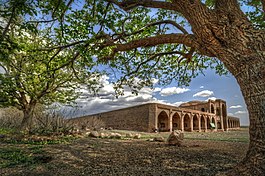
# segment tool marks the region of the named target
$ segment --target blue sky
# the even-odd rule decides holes
[[[249,125],[248,114],[247,109],[239,87],[235,79],[231,74],[223,76],[216,75],[214,70],[206,70],[205,75],[200,75],[196,78],[193,79],[188,87],[177,87],[177,83],[173,83],[167,86],[163,87],[159,86],[155,84],[154,89],[146,88],[148,87],[142,89],[137,96],[131,94],[129,89],[125,88],[125,94],[117,99],[114,96],[114,91],[111,84],[111,78],[107,76],[102,76],[101,83],[105,86],[99,91],[98,96],[92,96],[89,92],[85,91],[81,97],[76,100],[78,107],[72,113],[80,116],[99,113],[141,104],[150,102],[154,102],[167,104],[179,106],[182,103],[194,100],[207,101],[209,98],[214,99],[216,98],[225,100],[227,103],[228,115],[232,116],[239,117],[242,125]]]

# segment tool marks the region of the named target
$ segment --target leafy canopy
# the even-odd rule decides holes
[[[226,74],[227,70],[219,60],[201,55],[192,48],[180,43],[159,44],[154,46],[150,46],[132,42],[155,36],[162,36],[166,34],[192,34],[192,31],[186,19],[180,14],[174,11],[138,7],[126,12],[112,2],[121,2],[112,0],[87,0],[83,1],[67,0],[45,0],[41,1],[27,0],[1,0],[0,11],[0,17],[3,21],[0,26],[1,35],[0,40],[1,49],[0,62],[8,74],[1,74],[1,95],[10,100],[9,96],[16,97],[10,93],[16,94],[23,89],[30,98],[35,99],[44,92],[48,97],[39,99],[45,103],[57,101],[65,102],[74,99],[72,92],[82,83],[94,90],[100,86],[95,86],[99,73],[111,75],[114,79],[113,83],[118,93],[122,95],[122,88],[128,84],[135,93],[144,86],[152,86],[154,78],[158,79],[160,84],[168,84],[175,80],[181,85],[187,85],[195,77],[209,67],[215,69],[218,74]],[[244,12],[257,28],[264,28],[262,1],[252,0],[239,1]],[[126,43],[133,43],[138,48],[123,48],[118,52],[116,47],[122,47]],[[210,8],[214,8],[215,0],[204,0],[205,5]],[[43,90],[49,85],[49,91]],[[15,102],[7,102],[12,105]]]

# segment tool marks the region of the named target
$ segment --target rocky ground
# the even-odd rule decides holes
[[[67,144],[60,144],[48,145],[43,148],[46,158],[44,158],[42,163],[31,165],[33,166],[21,166],[1,168],[0,173],[1,176],[8,175],[35,175],[56,175],[60,176],[63,175],[67,176],[78,175],[117,175],[124,176],[128,175],[137,176],[141,175],[160,176],[176,175],[177,176],[183,175],[188,176],[200,176],[213,175],[227,170],[233,168],[235,164],[243,158],[248,146],[247,142],[224,141],[212,140],[206,140],[184,139],[182,147],[173,146],[169,146],[162,142],[152,142],[145,139],[104,139],[84,137]]]

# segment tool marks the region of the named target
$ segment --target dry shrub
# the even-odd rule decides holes
[[[13,128],[15,129],[20,127],[23,117],[23,112],[13,107],[8,107],[10,108],[4,108],[0,110],[0,128]]]
[[[82,130],[90,129],[91,130],[98,130],[102,128],[105,128],[105,123],[98,117],[85,117],[81,118],[78,118],[70,120],[73,121],[75,124],[76,128],[78,128]]]
[[[64,117],[63,113],[61,113],[55,110],[46,110],[46,109],[42,107],[38,107],[38,109],[35,109],[34,114],[34,126],[33,130],[32,128],[32,133],[47,134],[68,134],[74,127],[73,122],[70,121]]]

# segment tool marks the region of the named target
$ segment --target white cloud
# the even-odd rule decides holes
[[[205,86],[200,86],[200,89],[203,89],[204,87]]]
[[[160,92],[162,89],[158,87],[154,88],[153,92]]]
[[[151,81],[154,85],[155,84],[159,82],[159,79],[153,78],[152,77]]]
[[[243,108],[242,107],[241,105],[234,105],[229,107],[231,109]]]
[[[175,94],[180,94],[191,90],[186,88],[173,87],[169,87],[169,88],[162,89],[160,93],[161,96],[167,96]]]
[[[192,96],[194,97],[208,97],[214,95],[213,91],[205,90],[202,91],[197,93]]]
[[[218,98],[214,97],[210,97],[206,100],[208,101],[209,100],[213,100],[214,101]]]
[[[179,106],[184,103],[186,102],[180,101],[178,102],[173,103],[173,105],[178,106]]]
[[[244,111],[239,111],[235,112],[235,114],[246,114],[248,112]]]

